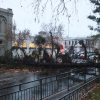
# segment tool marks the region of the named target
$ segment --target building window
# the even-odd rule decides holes
[[[72,41],[72,47],[74,45],[74,41]]]
[[[1,33],[5,33],[6,31],[6,22],[3,18],[1,24]]]
[[[69,40],[69,44],[70,46],[70,42]]]
[[[0,33],[1,31],[1,17],[0,19]]]
[[[0,40],[0,44],[2,44],[2,40]]]
[[[66,45],[66,40],[65,42],[65,47]]]
[[[77,44],[77,41],[75,41],[75,44]]]

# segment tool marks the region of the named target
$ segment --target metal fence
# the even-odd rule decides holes
[[[69,91],[70,88],[76,85],[81,82],[83,83],[83,81],[82,80],[78,80],[74,78],[73,78],[75,73],[80,73],[84,70],[82,69],[78,69],[80,70],[73,69],[75,70],[72,70],[68,72],[61,74],[55,75],[51,77],[44,78],[37,80],[29,82],[16,85],[2,88],[0,90],[0,100],[42,100],[47,97],[56,93],[65,89],[67,89]],[[79,88],[79,89],[76,89],[78,90],[74,92],[74,91],[70,93],[70,94],[66,96],[59,100],[68,100],[65,98],[71,98],[75,96],[72,96],[72,94],[76,96],[76,98],[80,97],[76,95],[79,95],[80,89],[81,89],[82,91],[82,87]],[[86,87],[88,84],[88,86],[90,85],[91,87],[90,83],[87,84],[83,86],[84,87]],[[79,100],[77,99],[67,99],[70,100]]]
[[[68,93],[68,94],[58,100],[81,100],[83,96],[84,97],[95,85],[96,83],[96,79],[99,77],[96,77],[91,80],[85,83],[79,87]]]

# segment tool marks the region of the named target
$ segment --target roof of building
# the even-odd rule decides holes
[[[9,14],[13,14],[13,12],[11,8],[3,9],[5,8],[0,8],[0,12],[9,13]]]

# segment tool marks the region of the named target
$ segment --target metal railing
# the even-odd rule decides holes
[[[72,70],[68,72],[60,74],[55,75],[51,77],[44,78],[37,80],[29,82],[16,85],[8,87],[1,88],[0,91],[0,100],[42,100],[44,98],[54,94],[64,89],[69,89],[70,86],[75,85],[76,81],[75,79],[75,81],[69,78],[70,77],[72,72],[80,71],[75,69],[73,70]]]
[[[81,100],[83,96],[84,97],[87,93],[88,94],[89,91],[95,86],[96,82],[96,79],[99,77],[96,77],[92,79],[80,86],[67,94],[63,97],[58,100]]]
[[[74,77],[73,73],[79,73],[83,71],[83,69],[74,69],[70,71],[65,73],[55,75],[51,77],[44,78],[37,80],[29,82],[16,85],[2,88],[0,88],[0,100],[42,100],[47,97],[56,93],[65,89],[67,89],[69,92],[70,87],[77,85],[79,83],[85,81],[83,80],[84,81],[78,80],[76,80],[72,77]],[[67,100],[67,99],[60,99],[63,100]],[[68,100],[71,100],[69,98]]]

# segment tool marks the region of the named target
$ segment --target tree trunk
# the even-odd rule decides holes
[[[53,39],[52,33],[50,31],[51,39],[52,51],[51,57],[53,57],[53,52],[54,48]]]

